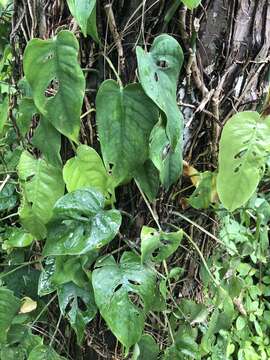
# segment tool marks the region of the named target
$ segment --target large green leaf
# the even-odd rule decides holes
[[[79,47],[78,42],[73,34],[68,31],[61,31],[54,39],[46,40],[34,39],[29,42],[26,48],[23,61],[25,76],[32,89],[34,102],[40,113],[60,132],[72,140],[77,141],[80,127],[80,115],[83,99],[85,87],[85,80],[77,59]],[[46,96],[47,89],[54,83],[56,95],[50,97]]]
[[[95,317],[97,309],[95,304],[93,290],[92,286],[89,281],[84,288],[79,287],[71,282],[58,287],[58,296],[59,306],[62,313],[67,316],[69,320],[71,325],[75,331],[77,336],[78,342],[82,343],[84,336],[84,331],[87,324]],[[84,309],[80,309],[81,301],[84,305]],[[71,307],[68,309],[69,305]]]
[[[160,232],[151,227],[143,226],[141,233],[141,253],[142,263],[150,260],[156,262],[160,262],[164,260],[175,252],[179,246],[183,237],[183,233],[182,229],[177,232],[167,233],[160,231]]]
[[[96,27],[96,0],[67,0],[68,5],[71,13],[73,15],[81,29],[85,37],[88,34],[92,36],[94,40],[98,41],[98,39]]]
[[[121,222],[121,215],[119,211],[115,210],[104,210],[105,203],[105,199],[102,194],[92,189],[81,189],[70,193],[58,200],[54,207],[54,216],[48,227],[48,235],[44,250],[44,256],[55,255],[79,255],[84,254],[90,251],[98,249],[111,241],[116,235],[119,229]]]
[[[27,360],[65,360],[65,358],[57,354],[54,350],[54,349],[49,346],[43,345],[38,345],[31,351]]]
[[[19,178],[23,194],[23,200],[19,211],[22,224],[28,231],[38,238],[43,238],[46,234],[45,224],[47,224],[52,215],[52,210],[55,203],[64,193],[64,182],[63,182],[61,169],[48,164],[44,159],[36,159],[26,151],[22,153],[18,167]]]
[[[112,174],[115,179],[116,184],[120,183],[131,178],[138,167],[142,166],[149,156],[148,148],[150,132],[158,119],[158,112],[156,107],[152,101],[145,95],[140,85],[136,84],[129,85],[124,88],[120,87],[114,80],[107,80],[101,86],[98,92],[96,101],[98,130],[101,146],[102,153],[106,168],[109,170],[112,165]]]
[[[219,170],[217,178],[217,191],[221,201],[228,210],[233,211],[246,203],[255,191],[264,172],[264,167],[270,148],[270,117],[263,118],[256,112],[246,111],[234,115],[225,125],[221,136],[219,158]]]
[[[148,54],[140,46],[136,49],[140,82],[147,95],[153,100],[160,109],[165,117],[166,129],[163,134],[163,140],[160,144],[161,136],[157,133],[160,145],[160,155],[163,159],[170,158],[175,151],[178,152],[177,157],[182,156],[180,152],[182,147],[183,118],[176,101],[176,95],[178,78],[184,57],[182,50],[178,42],[174,38],[164,33],[156,38]],[[177,165],[177,175],[180,176],[182,169],[182,162],[177,164],[174,160],[174,168]],[[161,172],[162,162],[159,157],[159,164],[154,162],[156,166]],[[168,183],[176,182],[173,177]]]
[[[7,334],[8,330],[10,327],[13,319],[17,313],[20,307],[20,303],[19,299],[14,296],[12,291],[9,290],[5,288],[1,287],[0,290],[0,345],[6,342]]]
[[[96,303],[102,316],[105,320],[108,326],[121,343],[128,348],[138,342],[141,337],[144,326],[145,315],[150,309],[156,293],[156,277],[153,270],[141,264],[140,258],[132,252],[125,252],[122,256],[119,265],[117,264],[112,256],[106,258],[102,261],[96,263],[97,268],[93,271],[92,280]],[[142,309],[139,304],[144,307]]]
[[[80,145],[77,149],[76,156],[67,161],[64,167],[63,171],[63,175],[67,188],[69,192],[86,187],[91,187],[96,189],[102,192],[105,197],[109,197],[109,194],[111,178],[107,172],[101,159],[97,152],[92,148],[86,145]]]

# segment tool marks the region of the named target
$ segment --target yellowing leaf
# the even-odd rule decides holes
[[[23,304],[21,306],[19,313],[23,314],[32,312],[33,311],[37,308],[37,302],[28,297],[25,297],[21,300],[23,300]]]

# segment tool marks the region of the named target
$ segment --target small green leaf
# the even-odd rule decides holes
[[[109,198],[109,195],[111,178],[107,172],[101,159],[97,152],[92,148],[86,145],[80,145],[77,149],[76,156],[67,161],[64,167],[63,171],[63,175],[67,188],[69,192],[83,188],[87,187],[91,187],[96,189],[102,192],[105,197]]]
[[[16,187],[15,185],[11,183],[7,183],[1,191],[0,194],[0,212],[6,211],[8,212],[10,211],[16,206],[18,198],[16,192]]]
[[[7,337],[7,333],[11,325],[13,319],[17,313],[20,307],[20,300],[13,295],[13,292],[5,288],[1,287],[0,290],[0,344],[1,346],[5,342]]]
[[[183,237],[183,231],[181,230],[177,232],[170,233],[160,232],[150,227],[143,226],[141,233],[141,254],[142,262],[146,262],[150,260],[156,262],[160,262],[164,260],[175,252],[179,246]]]
[[[140,85],[136,84],[132,84],[122,88],[113,80],[106,80],[99,89],[96,100],[97,118],[98,131],[101,145],[102,154],[107,170],[111,170],[116,185],[132,178],[139,167],[143,165],[148,158],[148,148],[150,132],[155,124],[158,120],[158,112],[156,107],[150,99],[144,93]]]
[[[64,360],[66,359],[56,353],[53,348],[50,347],[45,345],[38,345],[31,351],[27,360]]]
[[[38,295],[40,296],[44,296],[56,291],[57,287],[52,281],[52,278],[55,273],[56,267],[56,259],[53,257],[47,257],[45,260],[45,266],[42,271],[39,278],[38,289]]]
[[[55,203],[64,193],[64,182],[63,182],[61,169],[48,164],[44,159],[36,159],[26,151],[24,151],[21,156],[18,168],[19,179],[23,194],[23,200],[19,212],[21,221],[26,230],[27,230],[37,238],[43,238],[46,234],[45,224],[47,224],[52,215],[52,210]]]
[[[207,209],[210,205],[213,200],[213,194],[215,193],[216,175],[209,171],[205,171],[207,172],[200,173],[199,176],[199,180],[196,186],[196,189],[188,199],[188,202],[193,208],[198,209]]]
[[[134,355],[131,360],[157,360],[159,353],[159,348],[154,339],[151,335],[147,334],[144,334],[141,338],[139,342],[138,341],[139,352],[138,356],[134,357]]]
[[[37,39],[33,39],[28,43],[24,53],[23,63],[25,75],[32,89],[34,102],[40,113],[60,132],[77,143],[80,126],[80,116],[85,88],[85,80],[77,59],[78,55],[79,46],[78,42],[73,33],[66,31],[60,31],[54,39],[45,40]],[[46,92],[52,87],[52,96],[48,96]]]
[[[105,203],[105,199],[102,194],[92,189],[81,189],[68,194],[58,200],[54,207],[54,216],[48,227],[48,234],[46,244],[43,252],[44,256],[57,255],[81,255],[93,250],[96,250],[109,243],[116,235],[121,224],[121,215],[119,211],[115,210],[104,210]]]
[[[78,342],[80,345],[82,343],[84,336],[84,331],[86,326],[95,316],[97,311],[94,299],[93,291],[92,287],[88,281],[87,285],[83,289],[71,282],[63,285],[59,287],[57,291],[58,295],[59,306],[62,313],[67,316],[72,327],[75,331],[77,336]],[[85,310],[81,310],[79,300],[83,303],[86,308]],[[70,304],[70,307],[67,311],[67,309]]]
[[[201,0],[182,0],[182,1],[188,8],[192,10],[193,9],[197,7],[201,2]]]
[[[263,118],[256,112],[246,111],[234,115],[225,125],[221,136],[219,158],[219,170],[217,178],[217,190],[221,201],[228,210],[232,211],[244,205],[251,197],[255,191],[264,172],[264,167],[270,148],[270,117]]]
[[[71,13],[77,22],[81,29],[85,37],[88,34],[92,36],[94,40],[97,40],[96,19],[96,0],[67,0],[68,5]]]
[[[145,315],[150,309],[155,296],[156,288],[156,277],[153,270],[141,264],[139,257],[133,253],[129,252],[125,252],[122,256],[119,265],[117,264],[112,256],[106,258],[102,261],[96,263],[97,268],[93,271],[92,280],[96,303],[102,316],[113,333],[122,344],[128,349],[133,345],[138,342],[141,337],[144,327]],[[143,305],[139,306],[140,302]]]
[[[10,228],[6,235],[7,237],[3,245],[3,249],[8,250],[8,249],[25,247],[29,246],[33,242],[34,238],[30,233],[25,232],[22,228],[18,228],[14,227],[15,228]]]
[[[244,318],[241,316],[239,316],[236,321],[236,327],[237,331],[239,331],[243,330],[246,325],[246,321],[245,318]]]

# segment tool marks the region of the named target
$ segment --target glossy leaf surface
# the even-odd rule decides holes
[[[105,199],[102,194],[92,189],[81,189],[68,194],[58,200],[54,207],[53,211],[54,215],[52,220],[48,227],[48,235],[43,254],[46,256],[53,255],[79,255],[84,254],[92,250],[98,249],[110,242],[116,235],[119,229],[121,222],[121,214],[116,210],[104,210],[105,203]]]

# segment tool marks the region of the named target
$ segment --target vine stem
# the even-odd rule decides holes
[[[137,181],[136,179],[135,182],[148,208],[160,232],[161,230],[162,232],[162,229],[160,225],[159,220],[157,216],[154,212],[147,198],[141,188],[138,182]]]
[[[120,88],[123,88],[123,84],[121,79],[113,64],[109,58],[104,54],[103,55],[104,57],[108,63],[110,67],[114,73],[117,79],[118,85],[119,83]]]

